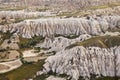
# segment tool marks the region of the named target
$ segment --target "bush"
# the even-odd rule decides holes
[[[40,36],[36,36],[30,39],[26,38],[24,38],[20,37],[20,42],[18,43],[20,48],[22,49],[23,48],[30,48],[34,46],[42,40],[44,39],[44,38]]]

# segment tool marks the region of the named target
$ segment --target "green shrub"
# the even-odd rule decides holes
[[[67,49],[74,48],[72,47],[79,46],[89,47],[94,46],[104,48],[108,48],[116,46],[119,46],[120,44],[120,36],[99,36],[95,37],[88,39],[84,41],[75,43],[65,48]]]
[[[42,37],[40,36],[36,36],[30,39],[26,38],[24,38],[20,37],[20,42],[18,43],[20,48],[22,49],[25,48],[30,48],[34,46],[45,38]]]

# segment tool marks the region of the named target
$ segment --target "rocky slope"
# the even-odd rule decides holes
[[[82,34],[84,35],[81,35],[78,37],[72,39],[66,38],[62,36],[57,37],[53,38],[55,37],[51,38],[52,37],[46,37],[44,40],[44,42],[37,44],[36,47],[40,47],[42,49],[46,48],[45,49],[49,49],[44,51],[44,50],[43,51],[41,50],[40,53],[45,53],[54,52],[52,51],[56,52],[61,51],[61,50],[66,48],[68,46],[74,43],[86,40],[90,38],[91,38],[91,36],[87,34]]]
[[[58,74],[66,74],[70,76],[71,78],[71,80],[78,80],[81,76],[85,79],[90,79],[94,74],[96,77],[105,76],[109,76],[113,77],[116,76],[120,76],[120,60],[119,62],[120,56],[120,46],[111,48],[109,49],[102,48],[96,47],[88,47],[86,48],[81,46],[77,46],[79,47],[76,47],[69,49],[64,50],[64,49],[61,51],[52,56],[48,57],[45,61],[43,72],[46,72],[44,73],[51,71]],[[38,73],[39,75],[39,72]]]
[[[0,31],[5,32],[10,31],[12,33],[18,33],[16,34],[20,35],[25,38],[30,38],[36,35],[37,36],[44,36],[42,37],[48,36],[55,35],[53,36],[58,35],[71,35],[69,34],[75,35],[88,34],[95,35],[99,35],[107,31],[108,30],[117,29],[115,28],[120,28],[119,23],[120,25],[120,16],[110,16],[94,17],[95,16],[91,17],[75,18],[60,19],[58,18],[39,19],[31,20],[25,20],[21,22],[16,24],[2,25],[0,27]]]
[[[120,57],[119,53],[120,47],[119,48],[120,42],[120,30],[119,32],[120,26],[120,17],[119,15],[113,16],[97,16],[93,15],[95,16],[89,16],[78,18],[49,18],[33,19],[29,19],[16,23],[6,24],[0,25],[1,37],[2,38],[6,37],[4,38],[2,42],[1,47],[4,49],[13,49],[17,48],[17,50],[21,50],[24,49],[24,44],[26,49],[30,49],[39,48],[38,52],[34,55],[37,56],[33,59],[36,61],[36,59],[38,61],[42,57],[47,56],[44,58],[41,59],[43,59],[47,58],[44,65],[42,66],[44,67],[42,72],[37,71],[37,76],[41,75],[42,74],[49,74],[49,72],[53,72],[53,73],[58,75],[63,74],[61,75],[66,74],[70,80],[77,80],[82,77],[85,79],[90,79],[94,76],[95,77],[108,76],[113,77],[120,76],[120,72],[119,67],[120,69],[119,61],[119,57]],[[23,54],[22,57],[24,57],[24,53],[25,52],[20,52]],[[28,61],[32,61],[33,60],[32,58]],[[40,57],[38,60],[37,59],[36,57]],[[42,37],[44,37],[42,41],[41,42]],[[22,42],[22,48],[20,45]],[[28,54],[28,50],[26,50],[27,52]],[[12,13],[11,12],[10,17]],[[17,16],[18,17],[22,15]]]
[[[10,71],[10,73],[3,74],[2,78],[0,74],[0,80],[29,80],[86,80],[96,80],[102,77],[111,77],[120,78],[120,13],[120,0],[106,0],[108,1],[102,0],[0,0],[0,58],[0,73],[4,73]],[[16,69],[14,72],[10,70]]]

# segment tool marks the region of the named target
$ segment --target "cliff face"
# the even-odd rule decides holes
[[[61,51],[61,50],[66,48],[68,46],[74,43],[86,40],[90,38],[91,38],[91,36],[87,34],[82,34],[84,35],[80,35],[79,37],[72,39],[66,38],[61,36],[59,37],[54,37],[56,38],[52,37],[54,38],[46,37],[44,41],[44,42],[41,43],[36,45],[36,47],[45,48],[50,50],[44,51],[39,52],[42,53],[46,53],[53,52],[53,51],[57,52]]]
[[[102,48],[96,47],[89,47],[87,48],[79,46],[77,47],[75,47],[71,49],[68,49],[64,50],[64,49],[61,51],[52,56],[48,57],[45,62],[43,72],[47,72],[51,71],[55,73],[62,74],[66,74],[72,77],[72,80],[78,80],[80,76],[82,76],[87,79],[91,77],[91,74],[95,74],[97,77],[104,76],[112,76],[110,77],[116,76],[120,76],[120,46],[111,48],[109,49]]]
[[[12,75],[12,79],[17,80],[17,76],[21,75],[19,79],[22,80],[30,78],[34,78],[36,80],[42,79],[43,80],[46,78],[46,80],[95,80],[100,77],[115,77],[120,78],[120,0],[0,0],[0,57],[1,57],[0,61],[6,61],[4,62],[0,62],[0,71],[1,73],[10,71],[17,68],[23,64],[27,62],[34,63],[32,64],[27,64],[22,66],[22,69],[5,74],[2,79],[0,74],[0,79],[5,80],[5,79],[10,80]],[[14,50],[20,55],[13,55],[17,53],[9,51]],[[29,70],[30,74],[26,74]],[[61,75],[64,78],[60,78]],[[10,78],[9,75],[6,74],[10,74]],[[35,74],[33,73],[38,72]]]
[[[88,17],[88,19],[84,17],[82,18],[75,18],[61,19],[57,18],[53,19],[42,19],[30,20],[26,20],[22,22],[14,24],[5,25],[1,25],[0,27],[0,31],[4,32],[11,31],[9,32],[14,32],[21,36],[26,38],[30,38],[36,35],[37,36],[44,36],[42,37],[53,35],[68,35],[72,34],[75,35],[88,34],[95,35],[99,35],[105,32],[109,29],[120,28],[119,23],[120,25],[120,17],[118,16],[104,16],[102,17],[90,17],[90,20]]]

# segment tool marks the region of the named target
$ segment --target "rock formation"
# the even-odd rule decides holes
[[[68,46],[74,43],[86,40],[87,39],[91,38],[91,36],[87,34],[82,34],[84,35],[80,35],[79,37],[73,39],[69,39],[61,36],[59,37],[54,37],[56,38],[52,37],[54,38],[47,37],[43,40],[45,41],[41,43],[36,45],[36,47],[45,48],[50,50],[45,51],[47,50],[39,52],[42,53],[47,53],[55,51],[56,52],[61,51],[61,50],[66,48]]]
[[[120,46],[111,48],[109,49],[102,48],[96,47],[90,47],[86,48],[81,46],[78,46],[71,49],[68,49],[64,50],[64,49],[61,51],[52,56],[48,57],[45,61],[43,72],[46,72],[44,73],[51,71],[58,74],[65,74],[69,75],[72,79],[73,80],[78,80],[80,76],[85,77],[83,78],[88,78],[88,80],[91,76],[91,74],[93,74],[97,76],[97,77],[104,76],[109,76],[113,77],[116,76],[120,76]]]
[[[67,79],[57,77],[51,76],[46,79],[47,80],[65,80]]]
[[[95,35],[99,35],[105,32],[109,29],[118,28],[120,28],[120,16],[108,16],[96,17],[92,16],[94,17],[90,17],[90,19],[86,19],[86,17],[78,18],[71,18],[63,19],[55,18],[41,19],[29,20],[25,20],[19,23],[15,24],[4,25],[0,25],[0,31],[5,32],[10,31],[12,33],[14,32],[18,34],[19,35],[20,35],[25,38],[30,38],[36,35],[37,36],[44,36],[42,37],[48,36],[55,35],[53,36],[58,35],[77,35],[86,34]]]
[[[26,79],[33,80],[43,79],[50,80],[93,80],[100,77],[120,77],[120,13],[120,0],[0,0],[0,73],[5,73],[15,69],[19,67],[24,64],[20,70],[15,70],[17,74],[10,73],[4,74],[2,79],[0,74],[0,80],[8,80],[10,79],[8,74],[13,77],[12,79],[17,79],[17,77],[22,80]],[[25,74],[29,70],[30,74]]]

